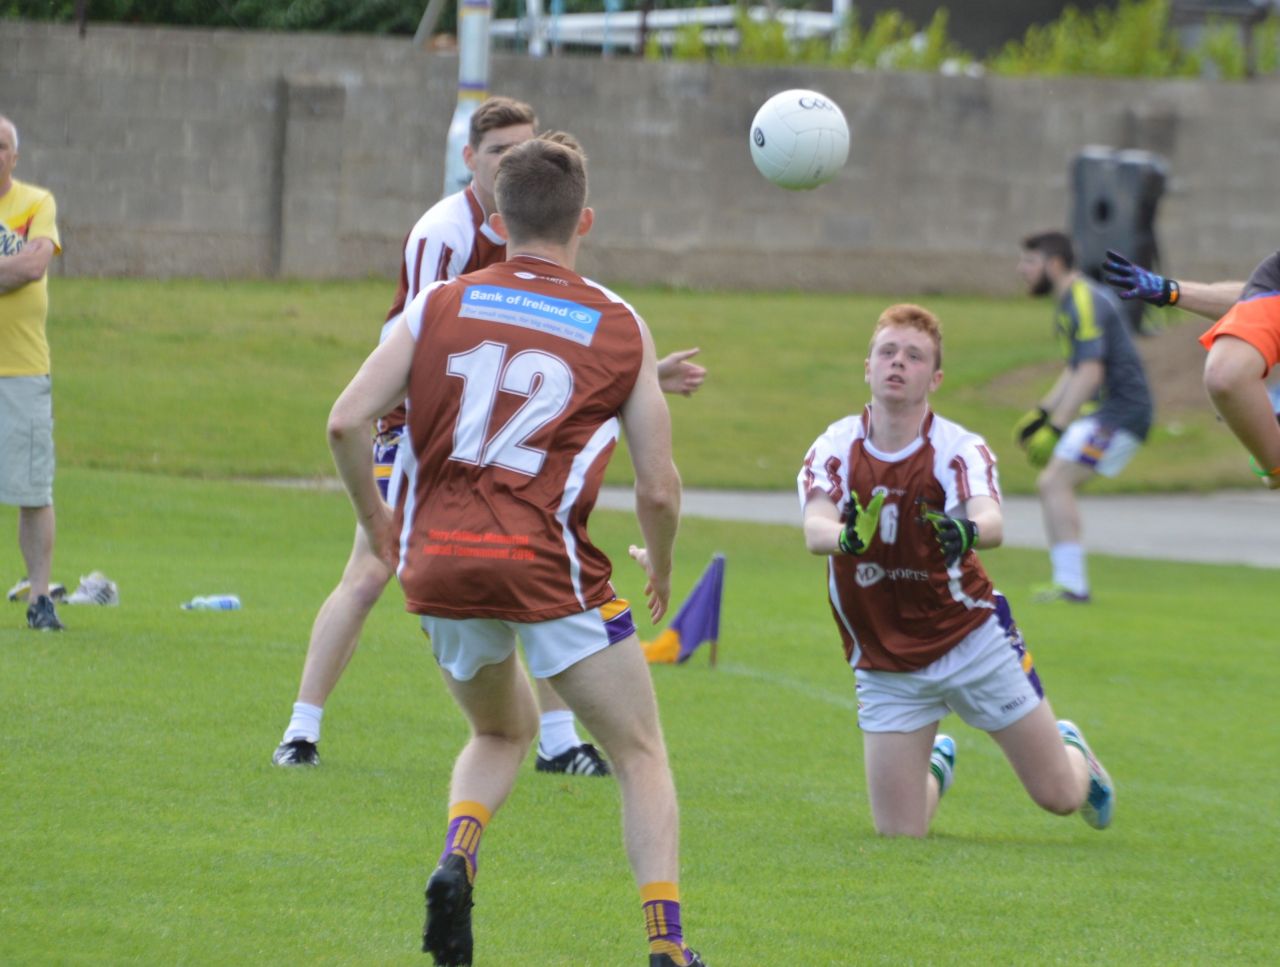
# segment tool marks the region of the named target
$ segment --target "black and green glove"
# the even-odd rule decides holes
[[[845,525],[838,538],[838,546],[843,553],[853,555],[865,552],[874,536],[878,523],[880,513],[886,494],[882,491],[875,494],[865,507],[860,504],[857,492],[852,492],[844,507],[846,518]]]
[[[965,556],[974,546],[978,538],[978,527],[972,520],[961,517],[951,517],[942,512],[925,510],[923,517],[933,527],[935,535],[948,567],[953,566]]]
[[[1026,442],[1025,447],[1028,459],[1033,467],[1040,468],[1047,466],[1064,431],[1047,422],[1033,433]]]
[[[1049,413],[1042,407],[1038,407],[1028,412],[1015,423],[1013,429],[1013,438],[1016,443],[1025,447],[1029,438],[1049,422]]]

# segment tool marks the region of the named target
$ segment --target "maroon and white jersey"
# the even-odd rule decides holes
[[[394,321],[422,289],[433,282],[451,279],[506,260],[506,242],[488,225],[485,214],[470,185],[440,200],[423,214],[405,239],[399,284],[395,298],[387,316],[388,322]]]
[[[1000,500],[995,457],[980,436],[928,411],[917,440],[897,453],[883,453],[868,438],[870,406],[862,414],[849,416],[831,425],[810,449],[797,480],[802,509],[816,495],[826,495],[844,515],[845,502],[854,491],[863,507],[878,491],[886,494],[877,529],[866,552],[858,555],[832,555],[828,562],[828,595],[848,660],[856,668],[903,672],[926,667],[952,648],[995,613],[993,586],[973,551],[949,569],[931,526],[921,518],[925,509],[962,516],[965,502],[980,495]]]
[[[601,606],[613,598],[610,561],[590,540],[585,526],[619,433],[619,411],[635,385],[642,361],[642,324],[632,308],[608,290],[553,262],[522,256],[448,282],[429,285],[403,313],[416,342],[409,380],[407,462],[412,474],[402,533],[399,577],[411,612],[449,618],[492,618],[524,622],[546,621]]]
[[[454,278],[506,260],[506,243],[488,224],[483,209],[469,185],[464,189],[443,198],[424,213],[405,239],[398,287],[382,331],[383,339],[408,304],[429,284]],[[379,429],[384,432],[399,428],[405,421],[402,406],[379,421]]]

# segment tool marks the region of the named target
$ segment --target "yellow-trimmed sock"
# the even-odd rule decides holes
[[[491,817],[491,811],[481,803],[473,801],[460,801],[450,805],[448,816],[449,822],[444,849],[440,860],[441,864],[450,855],[457,854],[463,856],[466,861],[468,880],[474,882],[478,864],[478,850],[481,836]]]
[[[683,938],[678,884],[666,881],[655,881],[643,885],[640,889],[647,936],[651,954],[666,954],[678,967],[685,967],[691,962]]]

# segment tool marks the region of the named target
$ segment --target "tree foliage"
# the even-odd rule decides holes
[[[1170,20],[1170,0],[1120,0],[1114,8],[1102,4],[1085,12],[1069,5],[1055,22],[1030,27],[1022,38],[1009,42],[981,66],[989,72],[1006,75],[1074,75],[1144,77],[1210,76],[1231,80],[1246,77],[1246,56],[1241,29],[1236,23],[1210,18],[1195,47],[1184,46]],[[799,64],[839,68],[923,71],[960,70],[976,63],[948,37],[948,10],[940,7],[922,30],[896,10],[884,10],[866,27],[855,18],[828,40],[790,40],[777,20],[757,22],[740,15],[737,24],[740,40],[735,49],[707,46],[697,25],[682,27],[671,50],[665,52],[651,39],[645,56],[742,64],[771,65]],[[1274,15],[1254,30],[1257,73],[1266,74],[1280,70],[1280,18]]]
[[[411,33],[415,31],[425,5],[417,0],[88,0],[88,18],[92,21],[159,24],[180,26],[229,27],[265,30],[308,30],[334,32]],[[0,15],[59,21],[75,20],[76,0],[0,0]]]

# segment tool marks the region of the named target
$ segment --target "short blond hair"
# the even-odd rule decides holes
[[[889,327],[901,327],[913,329],[925,333],[935,345],[936,356],[934,371],[941,369],[942,363],[942,333],[940,321],[932,312],[918,305],[905,303],[890,306],[883,311],[878,319],[869,343],[869,349],[873,347],[880,332]]]

